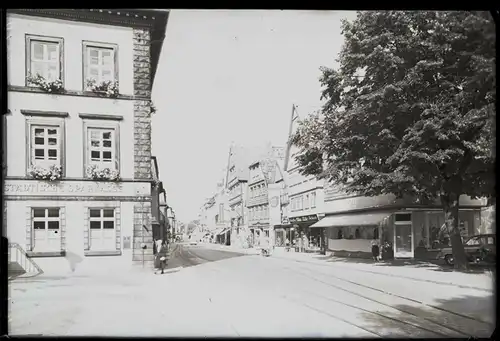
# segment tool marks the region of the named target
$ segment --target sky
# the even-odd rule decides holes
[[[343,43],[340,25],[343,18],[353,20],[356,15],[354,11],[318,11],[240,10],[236,11],[222,10],[171,10],[167,30],[154,83],[152,96],[157,110],[153,117],[152,152],[158,160],[161,179],[167,192],[167,203],[173,207],[178,220],[186,223],[197,218],[201,205],[215,193],[217,182],[221,179],[228,160],[229,147],[232,141],[238,144],[250,146],[263,145],[269,142],[277,146],[285,146],[292,107],[295,103],[300,118],[321,107],[320,66],[336,67],[336,59]]]

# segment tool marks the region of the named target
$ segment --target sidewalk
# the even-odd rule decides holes
[[[354,259],[349,259],[327,255],[290,252],[276,252],[272,255],[276,258],[294,260],[298,262],[310,263],[322,265],[330,264],[333,266],[341,267],[347,270],[361,271],[394,277],[400,277],[419,281],[452,285],[462,287],[482,290],[493,291],[495,286],[494,282],[495,276],[493,273],[468,273],[456,272],[450,269],[444,268],[432,263],[398,260],[391,262],[385,262],[375,263],[362,259],[358,262]]]
[[[392,277],[399,277],[417,281],[456,286],[464,288],[476,289],[486,291],[493,291],[495,287],[495,274],[491,273],[464,273],[451,270],[429,262],[420,262],[400,260],[396,260],[392,262],[387,262],[373,263],[368,260],[337,257],[333,257],[329,251],[326,256],[315,253],[286,252],[284,248],[275,248],[272,254],[273,258],[292,260],[303,263],[308,263],[325,266],[340,267],[348,271],[359,271]],[[251,255],[260,254],[259,247],[247,249],[217,244],[201,244],[214,249],[243,253]]]

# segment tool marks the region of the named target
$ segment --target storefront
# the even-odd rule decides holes
[[[316,223],[317,223],[319,219],[318,215],[314,214],[312,215],[303,216],[295,217],[290,217],[289,219],[292,226],[290,230],[290,239],[291,243],[295,242],[296,245],[299,245],[298,240],[300,237],[302,240],[302,245],[306,251],[319,251],[321,243],[322,233],[321,229],[312,229],[311,226]]]
[[[372,241],[389,242],[393,245],[395,258],[433,258],[440,248],[450,245],[449,237],[446,231],[443,211],[439,209],[411,208],[406,209],[380,210],[373,210],[361,212],[329,215],[311,226],[311,230],[317,230],[326,229],[327,245],[328,250],[339,256],[370,257]],[[460,209],[459,216],[461,234],[464,238],[480,232],[480,208]]]
[[[268,224],[264,224],[256,223],[258,224],[254,224],[250,225],[250,232],[251,237],[250,238],[253,246],[259,246],[260,244],[261,237],[264,236],[268,238],[270,237],[270,225]]]

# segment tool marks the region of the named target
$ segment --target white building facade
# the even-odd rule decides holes
[[[85,261],[92,257],[114,256],[129,261],[153,261],[151,201],[151,89],[169,12],[89,9],[73,10],[22,9],[9,11],[7,17],[9,26],[8,73],[8,113],[6,117],[7,136],[5,149],[7,169],[4,185],[4,221],[9,242],[19,244],[45,270],[63,268],[66,253],[78,254]]]

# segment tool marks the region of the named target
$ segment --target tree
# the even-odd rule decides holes
[[[316,176],[342,185],[347,193],[356,193],[368,196],[394,194],[398,197],[411,196],[419,203],[428,203],[440,199],[445,215],[447,229],[451,240],[456,269],[468,267],[458,225],[459,196],[465,194],[474,198],[494,196],[494,153],[493,146],[496,93],[495,60],[495,26],[489,13],[458,11],[450,12],[428,11],[361,11],[352,23],[344,21],[342,27],[345,40],[338,61],[341,65],[337,70],[321,67],[322,99],[326,100],[321,112],[312,115],[300,123],[292,141],[301,151],[297,158],[302,173]]]

